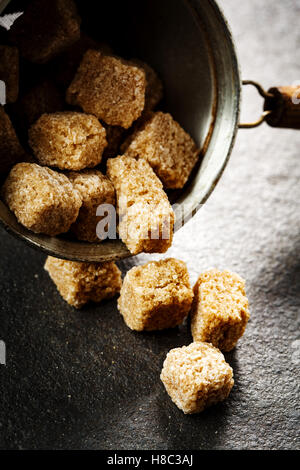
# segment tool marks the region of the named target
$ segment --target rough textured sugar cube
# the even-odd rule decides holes
[[[80,209],[78,217],[72,226],[71,229],[78,239],[91,242],[101,241],[101,237],[97,236],[96,229],[98,222],[102,219],[95,214],[99,205],[106,204],[115,205],[115,190],[110,180],[99,171],[95,170],[84,170],[81,172],[71,172],[67,175],[75,188],[80,194],[82,198],[82,205]]]
[[[5,90],[5,103],[12,103],[16,101],[18,97],[19,89],[19,53],[17,47],[11,47],[3,45],[0,45],[0,80],[4,82],[6,87]]]
[[[163,87],[162,82],[153,68],[148,64],[142,61],[134,58],[131,62],[144,70],[146,79],[145,102],[144,111],[153,111],[157,105],[161,100],[163,96]]]
[[[0,105],[0,174],[5,174],[16,163],[22,160],[24,156],[24,151],[20,143],[13,126],[9,117],[4,110],[4,108]]]
[[[142,158],[148,161],[151,166],[166,188],[178,189],[183,187],[187,181],[192,170],[198,159],[199,151],[194,141],[168,113],[156,112],[135,132],[128,142],[130,142],[125,152],[129,156],[136,158]]]
[[[64,300],[74,307],[79,308],[90,301],[98,303],[105,299],[110,299],[119,293],[122,284],[121,277],[121,273],[117,266],[114,262],[100,263],[83,263],[63,260],[48,256],[45,264],[45,268],[48,272],[50,276]]]
[[[58,173],[48,168],[32,163],[19,163],[13,167],[2,188],[2,197],[9,207],[15,214],[19,222],[32,231],[37,233],[41,233],[54,236],[68,231],[71,225],[77,218],[82,202],[80,195],[74,188],[72,184],[66,176]]]
[[[144,71],[128,62],[111,56],[107,56],[99,51],[93,50],[88,50],[84,56],[77,72],[72,82],[67,91],[66,99],[69,104],[75,105],[79,105],[85,112],[93,114],[103,121],[107,124],[127,128],[140,116],[144,108],[145,102],[145,95],[146,81]]]
[[[160,330],[174,327],[180,325],[188,314],[190,309],[193,297],[193,292],[190,286],[188,271],[184,262],[171,258],[156,262],[150,262],[142,266],[134,267],[126,274],[121,291],[120,297],[118,301],[118,308],[126,323],[131,329],[139,331],[144,331]]]
[[[107,144],[106,137],[106,131],[95,116],[77,112],[69,111],[42,115],[35,124],[33,124],[29,131],[29,143],[36,157],[41,164],[52,166],[62,169],[80,170],[81,169],[94,167],[100,163],[103,151]]]
[[[227,270],[222,272],[216,269],[212,269],[201,274],[194,287],[194,299],[191,314],[191,328],[194,341],[206,341],[211,343],[223,351],[227,352],[234,348],[238,340],[244,333],[249,317],[248,300],[245,294],[245,281],[238,275]]]
[[[165,252],[172,244],[174,220],[174,213],[160,181],[157,177],[148,163],[143,159],[137,160],[133,158],[124,156],[120,156],[108,160],[107,165],[107,174],[116,189],[118,211],[120,219],[119,224],[119,235],[132,254],[136,254],[142,252]]]
[[[201,342],[173,349],[167,354],[160,377],[171,399],[185,414],[198,413],[210,406],[227,398],[234,384],[232,368],[225,361],[223,354],[216,348],[210,344]]]
[[[14,23],[10,31],[10,38],[13,43],[17,45],[23,57],[30,61],[37,63],[45,63],[66,49],[80,38],[80,21],[75,4],[72,0],[32,0],[25,10],[24,14],[19,17]]]

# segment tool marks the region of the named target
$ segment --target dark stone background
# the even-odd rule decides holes
[[[175,236],[175,243],[168,254],[186,260],[194,283],[199,272],[211,266],[233,269],[246,278],[252,316],[245,335],[234,352],[226,355],[235,372],[235,386],[228,400],[196,416],[186,416],[172,404],[159,380],[161,366],[169,349],[189,343],[191,339],[187,326],[157,334],[136,334],[127,328],[117,310],[115,301],[77,311],[68,306],[60,297],[43,268],[44,257],[8,235],[1,229],[0,258],[0,338],[7,344],[7,366],[0,366],[0,448],[166,449],[291,449],[299,447],[299,374],[300,352],[299,318],[300,296],[300,219],[299,215],[300,177],[300,131],[275,130],[263,125],[260,129],[240,131],[232,157],[221,181],[205,206],[192,221]],[[290,84],[300,79],[299,58],[300,35],[299,30],[300,0],[249,0],[242,2],[235,0],[220,0],[235,36],[244,78],[258,79],[264,86]],[[242,120],[255,118],[261,110],[261,99],[247,89],[243,106]],[[140,256],[121,265],[124,271],[135,262],[142,263],[151,257]]]

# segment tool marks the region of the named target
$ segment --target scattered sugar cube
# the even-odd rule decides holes
[[[11,47],[4,45],[0,45],[0,79],[5,83],[6,87],[5,91],[6,93],[5,99],[5,103],[12,103],[16,101],[18,97],[19,89],[19,53],[17,47]]]
[[[168,113],[156,112],[139,128],[135,132],[128,142],[129,144],[125,152],[126,155],[136,158],[144,158],[151,166],[166,188],[182,188],[188,180],[190,174],[198,159],[199,151],[194,141]]]
[[[67,175],[75,188],[80,194],[82,198],[82,205],[80,209],[78,217],[72,226],[71,229],[78,239],[91,242],[101,241],[98,237],[96,231],[97,224],[102,219],[96,216],[97,207],[103,204],[108,204],[115,205],[115,190],[110,180],[99,171],[95,170],[84,170],[81,172],[71,172]]]
[[[120,126],[125,128],[129,128],[133,122],[140,116],[144,108],[145,102],[145,95],[146,81],[144,71],[128,62],[111,56],[107,56],[99,51],[93,50],[88,50],[84,56],[77,72],[72,82],[67,91],[66,99],[69,104],[75,105],[79,105],[85,112],[93,114],[109,125]]]
[[[71,305],[77,308],[81,308],[85,304],[90,301],[98,303],[105,299],[110,299],[119,293],[122,284],[121,277],[121,273],[117,266],[114,262],[100,263],[84,263],[71,261],[67,261],[48,256],[45,265],[45,269],[49,274],[56,286],[63,299]]]
[[[101,160],[103,151],[107,144],[106,137],[106,131],[95,116],[77,112],[68,111],[42,115],[35,124],[33,124],[29,131],[29,143],[36,157],[41,164],[52,166],[62,169],[78,170],[95,166],[99,164]]]
[[[179,348],[173,349],[167,354],[160,377],[171,399],[185,414],[198,413],[215,403],[225,400],[228,396],[234,384],[232,368],[225,361],[223,354],[216,348],[210,344],[202,342],[198,342]]]
[[[206,341],[211,343],[223,351],[227,352],[234,348],[238,340],[244,333],[249,317],[248,300],[245,294],[245,281],[238,275],[227,270],[222,272],[216,269],[212,269],[201,274],[194,287],[194,299],[191,314],[191,328],[194,341]]]
[[[66,176],[58,173],[48,168],[32,163],[19,163],[12,168],[2,188],[2,197],[9,207],[15,214],[19,222],[32,231],[36,233],[42,233],[53,236],[63,233],[68,231],[71,225],[77,218],[82,202],[80,195],[74,188],[72,184]]]
[[[173,258],[169,258],[158,262],[150,262],[142,266],[134,267],[128,271],[125,277],[118,302],[118,308],[126,323],[131,329],[139,331],[144,331],[160,330],[174,327],[182,323],[184,319],[188,314],[191,307],[193,296],[193,292],[190,285],[188,272],[184,262]]]
[[[9,117],[2,106],[0,106],[0,175],[4,174],[9,171],[12,166],[16,163],[22,160],[24,156],[24,151],[20,143],[13,126]]]
[[[10,39],[19,49],[23,57],[28,60],[37,63],[45,63],[66,49],[80,38],[80,21],[75,4],[72,0],[32,0],[25,10],[24,14],[19,17],[14,23],[10,31]]]
[[[167,197],[164,191],[161,183],[146,160],[142,159],[137,160],[133,158],[125,156],[120,156],[108,160],[107,165],[107,175],[111,180],[116,190],[118,210],[120,219],[119,224],[119,233],[121,238],[132,254],[137,254],[143,251],[151,253],[165,252],[172,244],[174,220],[174,213]]]

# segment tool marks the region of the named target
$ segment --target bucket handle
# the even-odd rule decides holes
[[[271,127],[283,128],[300,129],[300,86],[293,86],[273,87],[267,91],[257,82],[250,80],[245,80],[241,83],[244,85],[251,85],[255,87],[260,95],[264,98],[264,111],[257,121],[250,123],[240,123],[238,128],[254,128],[260,126],[263,122],[267,122]]]

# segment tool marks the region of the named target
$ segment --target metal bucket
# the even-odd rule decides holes
[[[124,2],[94,2],[87,0],[78,1],[78,6],[83,20],[82,27],[94,36],[111,43],[117,52],[128,57],[139,57],[153,66],[162,78],[165,89],[164,108],[170,112],[193,137],[202,150],[202,157],[190,180],[182,191],[170,195],[171,199],[180,205],[176,212],[177,218],[181,219],[181,209],[184,204],[185,219],[192,217],[207,199],[221,176],[230,154],[238,127],[241,84],[237,59],[233,42],[228,26],[219,8],[213,0],[149,0]],[[0,219],[5,228],[11,233],[20,237],[31,245],[57,257],[81,261],[100,261],[115,260],[131,256],[122,241],[116,240],[95,244],[69,240],[64,237],[51,237],[31,232],[17,222],[15,217],[0,200]],[[4,9],[8,0],[0,1],[0,14]],[[12,0],[10,10],[15,5]]]

